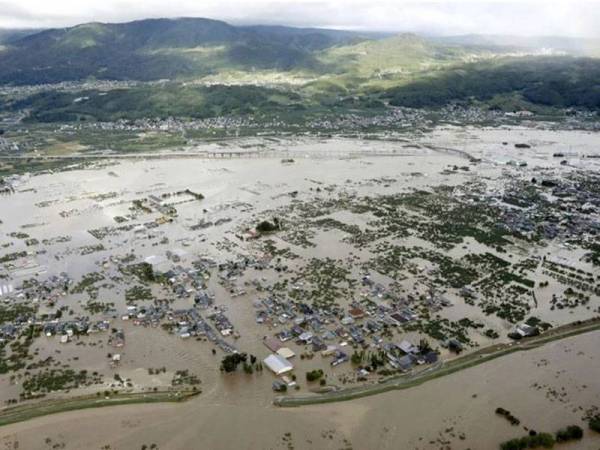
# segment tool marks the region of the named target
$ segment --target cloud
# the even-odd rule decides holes
[[[485,0],[481,1],[469,0],[424,1],[406,0],[157,0],[19,0],[0,0],[0,27],[62,27],[90,21],[119,22],[154,17],[206,17],[220,19],[239,24],[274,24],[400,32],[405,31],[440,34],[469,34],[562,35],[600,37],[600,9],[597,1],[575,0],[542,1],[538,0]]]

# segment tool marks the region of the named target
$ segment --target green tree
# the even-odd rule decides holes
[[[228,373],[236,371],[240,363],[245,363],[247,359],[247,355],[244,353],[232,353],[234,354],[227,355],[222,359],[221,364],[221,370]]]

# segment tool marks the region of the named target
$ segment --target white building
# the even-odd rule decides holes
[[[272,354],[263,360],[263,363],[273,372],[277,375],[283,374],[293,370],[293,366],[288,360],[281,356],[276,354]]]

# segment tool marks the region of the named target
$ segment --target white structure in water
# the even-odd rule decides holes
[[[277,375],[283,374],[293,370],[293,366],[288,360],[281,356],[276,354],[272,354],[263,360],[263,363],[273,372]]]

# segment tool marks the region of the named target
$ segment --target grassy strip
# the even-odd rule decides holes
[[[402,375],[386,379],[375,385],[362,386],[329,392],[320,395],[296,397],[277,397],[274,401],[275,406],[288,407],[345,401],[378,394],[394,390],[406,389],[420,385],[428,381],[448,375],[472,367],[479,365],[497,358],[521,351],[525,351],[537,348],[550,342],[593,331],[600,330],[600,320],[596,318],[587,321],[558,327],[543,335],[526,339],[517,343],[499,344],[482,349],[478,351],[453,360],[445,364],[440,363],[417,374]]]
[[[0,412],[0,426],[16,423],[47,415],[83,409],[132,404],[169,402],[179,402],[187,400],[200,393],[191,391],[175,392],[162,392],[119,394],[113,395],[109,397],[88,396],[76,397],[69,399],[52,400],[31,404],[8,408]]]

